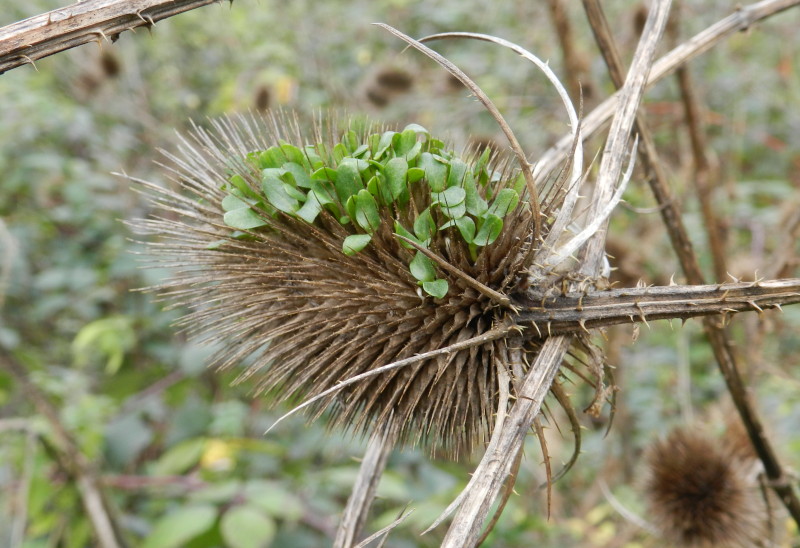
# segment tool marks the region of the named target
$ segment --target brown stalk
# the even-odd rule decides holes
[[[561,0],[547,0],[548,9],[557,35],[562,54],[564,66],[564,77],[571,96],[574,101],[578,101],[582,94],[582,89],[590,89],[582,79],[588,77],[586,64],[575,48],[576,41],[571,23],[565,9],[565,2]]]
[[[44,13],[0,28],[0,73],[30,63],[58,52],[91,42],[116,41],[122,32],[144,26],[152,27],[156,22],[181,13],[219,1],[215,0],[138,0],[134,2],[127,0],[82,0],[74,4]]]
[[[703,320],[704,326],[719,366],[736,407],[768,476],[773,481],[773,488],[796,522],[800,526],[800,501],[786,478],[785,473],[769,440],[741,377],[732,346],[724,330],[724,323],[715,318],[710,317]],[[688,281],[693,284],[703,284],[703,277],[682,220],[677,204],[671,199],[664,175],[660,171],[660,165],[651,135],[642,115],[636,121],[644,146],[641,153],[648,172],[648,181],[660,207],[665,225]],[[597,0],[584,0],[584,5],[597,41],[615,85],[621,86],[622,65],[608,23]],[[757,303],[751,302],[751,309],[761,310]],[[797,303],[793,294],[789,299]]]
[[[364,526],[381,477],[395,442],[394,436],[379,431],[370,439],[368,447],[363,457],[357,478],[339,524],[332,548],[350,548],[355,542]]]
[[[685,41],[655,62],[647,80],[646,88],[650,87],[682,66],[710,49],[719,42],[733,34],[747,29],[756,22],[796,6],[800,4],[800,0],[765,0],[744,7],[738,8],[730,15]],[[582,119],[581,128],[583,138],[588,139],[602,129],[618,110],[621,93],[617,92],[599,105]],[[572,148],[572,135],[562,138],[539,158],[537,164],[538,172],[543,179],[560,166],[565,154]]]
[[[514,461],[521,450],[524,439],[540,411],[544,397],[548,393],[563,360],[573,341],[571,336],[554,336],[547,339],[518,389],[517,398],[501,428],[499,440],[493,451],[487,451],[481,462],[483,469],[478,479],[465,495],[443,542],[442,547],[459,548],[475,546],[490,508],[499,494],[511,471]],[[620,174],[634,116],[646,82],[656,45],[663,33],[669,11],[670,0],[663,0],[654,4],[635,55],[623,92],[624,101],[614,121],[600,169],[590,215],[601,211],[612,195]],[[590,251],[584,258],[583,265],[586,272],[595,273],[599,271],[604,241],[604,230],[588,243]]]
[[[52,428],[54,448],[59,465],[75,482],[83,505],[93,529],[98,545],[102,548],[124,548],[126,544],[119,533],[120,529],[115,518],[115,514],[111,508],[101,479],[92,465],[81,451],[72,436],[62,423],[57,410],[47,397],[29,380],[26,368],[4,349],[0,349],[0,365],[13,376],[23,389],[27,397]]]

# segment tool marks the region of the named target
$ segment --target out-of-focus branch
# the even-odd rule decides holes
[[[738,9],[732,14],[704,30],[675,48],[655,62],[649,74],[646,87],[650,87],[682,66],[710,49],[715,45],[732,34],[747,29],[756,22],[796,6],[800,5],[800,0],[765,0]],[[582,120],[581,133],[584,140],[596,134],[618,111],[621,94],[617,92],[599,105]],[[572,146],[572,135],[562,138],[539,158],[537,164],[537,171],[542,179],[559,167]]]
[[[26,368],[4,349],[0,348],[0,366],[11,374],[20,385],[28,398],[49,424],[52,430],[55,452],[60,465],[75,481],[82,501],[93,528],[98,545],[102,548],[123,548],[125,544],[119,534],[119,528],[114,519],[114,512],[109,508],[108,500],[103,491],[102,482],[90,463],[61,421],[57,410],[44,394],[29,380]]]
[[[91,42],[98,42],[102,40],[115,41],[121,32],[144,26],[150,27],[158,21],[220,0],[83,0],[74,4],[26,19],[0,28],[0,73],[35,61],[61,51]]]

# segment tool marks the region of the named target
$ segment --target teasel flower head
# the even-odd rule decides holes
[[[764,502],[757,480],[757,461],[751,452],[744,451],[739,439],[727,437],[717,439],[698,429],[676,428],[664,439],[656,442],[649,448],[646,458],[649,470],[646,488],[650,509],[650,520],[660,532],[664,539],[678,546],[737,548],[757,546],[767,535],[766,527],[767,519]]]
[[[177,269],[174,277],[156,290],[191,311],[180,322],[190,333],[221,345],[216,361],[223,368],[245,367],[237,380],[254,382],[258,392],[279,393],[278,399],[314,397],[345,380],[374,368],[485,334],[502,322],[508,309],[436,262],[442,260],[491,291],[511,293],[524,275],[524,262],[531,249],[531,210],[519,201],[524,180],[506,165],[492,160],[489,152],[462,159],[421,127],[413,124],[398,132],[321,121],[311,135],[303,135],[292,116],[221,118],[209,131],[197,128],[173,160],[181,193],[146,184],[162,214],[136,223],[141,230],[163,236],[151,245],[159,264]],[[396,425],[405,440],[425,441],[449,451],[466,451],[485,438],[497,391],[494,362],[507,350],[502,340],[492,340],[366,379],[315,404],[316,413],[328,408],[333,423],[367,431]]]
[[[294,116],[283,114],[218,119],[209,129],[195,128],[172,158],[175,190],[141,181],[159,212],[133,224],[143,233],[161,236],[151,246],[155,265],[173,268],[173,278],[151,290],[189,311],[179,324],[196,337],[218,344],[217,365],[241,370],[237,379],[278,400],[303,401],[294,409],[311,408],[312,419],[327,411],[332,425],[366,433],[390,434],[394,441],[422,444],[456,457],[489,440],[500,400],[500,376],[507,395],[510,377],[521,379],[537,355],[543,338],[521,336],[514,319],[516,297],[558,268],[598,229],[601,218],[570,239],[562,237],[572,217],[580,185],[582,153],[578,119],[566,92],[544,62],[534,59],[558,88],[568,108],[575,142],[561,175],[537,186],[533,171],[515,137],[483,92],[459,70],[449,67],[494,114],[514,152],[507,159],[488,150],[461,156],[416,123],[395,132],[365,124],[321,120],[306,134]],[[604,384],[602,361],[592,358],[590,375],[579,375],[597,390],[589,411],[595,414],[610,391]],[[577,442],[579,430],[569,399],[556,381],[551,389],[559,405],[567,410]],[[419,42],[392,31],[431,56]],[[577,349],[587,340],[579,334]]]

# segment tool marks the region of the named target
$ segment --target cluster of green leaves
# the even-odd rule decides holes
[[[437,232],[450,229],[461,237],[468,247],[471,258],[476,259],[480,248],[492,244],[503,231],[503,218],[519,205],[523,178],[518,178],[513,187],[502,184],[499,172],[490,169],[488,149],[471,165],[459,158],[419,124],[410,124],[401,132],[390,131],[370,134],[362,139],[352,128],[332,147],[319,143],[301,148],[283,141],[267,150],[249,153],[246,162],[261,173],[261,189],[257,192],[239,173],[230,177],[226,196],[222,203],[225,223],[236,230],[253,230],[270,224],[264,215],[277,216],[279,212],[312,224],[324,210],[342,225],[351,227],[352,233],[343,240],[342,251],[348,256],[356,254],[368,246],[382,222],[393,222],[393,232],[422,248],[428,249]],[[418,250],[409,264],[410,272],[428,294],[440,299],[447,294],[449,287],[445,279],[438,278],[434,262]],[[408,210],[411,204],[422,211],[415,211],[409,226],[404,226],[402,219],[409,217]],[[421,185],[422,204],[410,198],[419,195],[413,185]],[[410,243],[400,241],[406,248],[415,249]]]

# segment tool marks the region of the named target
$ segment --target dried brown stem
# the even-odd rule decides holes
[[[573,100],[577,102],[582,94],[582,86],[586,88],[586,83],[581,80],[587,76],[587,68],[585,63],[574,47],[576,43],[571,23],[565,9],[565,2],[561,0],[548,0],[547,3],[551,19],[555,28],[562,54],[564,65],[564,73],[567,87]]]
[[[220,0],[83,0],[74,4],[26,19],[0,28],[0,73],[30,63],[58,52],[92,42],[115,41],[121,32],[144,26],[151,27],[155,22]]]
[[[358,475],[340,522],[333,545],[334,548],[349,548],[353,546],[365,524],[374,495],[390,454],[394,445],[394,437],[383,431],[378,431],[370,440],[367,450],[362,460]]]
[[[64,426],[55,407],[41,391],[29,380],[26,368],[4,349],[0,349],[0,366],[11,374],[23,389],[27,397],[49,424],[52,429],[55,452],[60,465],[75,481],[81,499],[95,534],[98,545],[102,548],[121,548],[126,545],[119,534],[119,527],[115,520],[115,513],[110,509],[107,497],[103,490],[102,481],[71,435]]]
[[[724,322],[719,322],[716,318],[706,317],[703,323],[717,361],[735,405],[769,477],[773,480],[775,491],[800,527],[800,501],[790,484],[785,481],[785,474],[742,380],[731,344],[724,330]],[[648,180],[660,207],[666,227],[687,279],[693,284],[702,284],[704,279],[676,204],[670,197],[665,177],[659,173],[659,166],[653,141],[642,116],[637,123],[644,143],[643,156],[649,172],[653,174]],[[621,81],[622,66],[608,24],[597,0],[584,0],[588,16],[602,53],[607,64],[613,81],[618,85]],[[790,290],[787,303],[775,302],[773,306],[798,302],[795,287]],[[728,308],[727,303],[730,294],[725,294],[726,307],[711,314],[724,316],[724,311],[738,311],[735,306]],[[782,287],[793,286],[793,280],[770,282]],[[749,301],[749,309],[760,311],[764,308],[754,301]],[[635,306],[641,310],[641,302]]]
[[[783,279],[774,281],[690,286],[664,286],[622,289],[584,294],[578,293],[552,297],[529,293],[519,315],[514,320],[522,326],[536,324],[537,328],[529,329],[525,336],[537,339],[539,331],[543,335],[563,335],[588,329],[626,323],[633,323],[661,319],[685,319],[704,316],[726,317],[739,312],[778,309],[782,306],[800,302],[800,279]]]
[[[518,389],[517,398],[501,428],[497,445],[492,451],[487,451],[481,462],[482,472],[462,501],[458,511],[443,542],[442,547],[461,548],[475,546],[488,513],[512,470],[513,463],[522,448],[524,439],[541,409],[542,403],[552,384],[564,357],[572,343],[572,336],[555,336],[547,339]],[[612,195],[620,174],[634,116],[645,84],[656,45],[663,33],[670,5],[670,0],[663,0],[654,4],[638,47],[623,92],[623,102],[614,121],[601,165],[589,218],[601,211]],[[586,273],[598,272],[603,255],[604,234],[602,230],[588,243],[589,251],[582,262]]]
[[[749,28],[754,23],[800,4],[800,0],[765,0],[736,10],[732,14],[704,30],[675,48],[654,63],[646,84],[648,88],[673,72],[678,68],[704,53],[722,40],[735,33]],[[583,138],[588,139],[602,129],[618,110],[622,93],[617,92],[598,106],[582,119],[581,128]],[[562,160],[572,147],[572,136],[565,136],[543,154],[537,163],[537,172],[545,178],[560,166]]]

